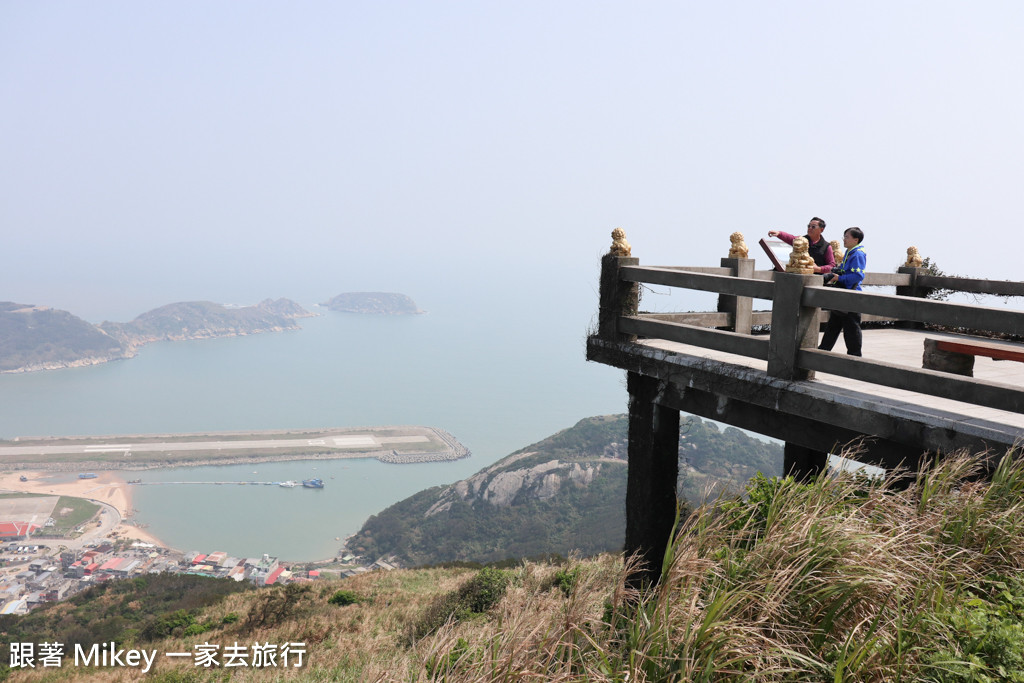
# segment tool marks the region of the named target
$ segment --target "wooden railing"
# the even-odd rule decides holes
[[[896,294],[855,291],[824,287],[821,275],[804,275],[753,270],[753,259],[722,259],[722,268],[690,267],[641,267],[637,258],[608,256],[603,257],[598,337],[609,341],[632,342],[638,337],[661,339],[766,361],[769,376],[794,381],[811,378],[815,371],[1003,410],[1024,413],[1024,388],[936,371],[816,350],[819,327],[825,309],[860,312],[865,320],[894,320],[904,324],[920,323],[1024,337],[1024,312],[921,298],[926,291],[940,289],[1003,296],[1024,296],[1024,282],[993,281],[928,275],[923,269],[903,267],[896,273],[867,273],[863,285],[896,287]],[[718,293],[718,311],[693,313],[639,313],[639,286],[643,284]],[[753,312],[753,299],[772,301],[772,311]],[[769,335],[751,335],[755,326],[771,326]]]

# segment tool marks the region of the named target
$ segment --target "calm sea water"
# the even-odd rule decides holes
[[[372,460],[314,461],[148,471],[140,474],[145,480],[272,481],[320,476],[328,483],[323,491],[262,486],[165,485],[135,487],[133,497],[138,519],[166,543],[183,550],[219,550],[246,556],[268,553],[296,561],[331,557],[342,538],[358,530],[367,517],[421,489],[462,479],[512,452],[591,415],[625,412],[626,396],[622,372],[584,361],[584,340],[597,303],[596,293],[584,290],[573,303],[555,297],[556,307],[526,310],[521,302],[543,300],[544,296],[490,296],[486,302],[455,296],[442,303],[417,302],[430,313],[416,316],[368,316],[328,313],[300,321],[303,330],[232,338],[151,344],[135,358],[94,367],[15,375],[0,375],[0,438],[49,435],[161,433],[386,425],[427,425],[447,429],[472,451],[472,457],[451,463],[388,465]]]

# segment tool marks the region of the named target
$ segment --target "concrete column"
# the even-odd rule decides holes
[[[627,388],[629,393],[628,450],[628,473],[626,503],[626,530],[624,550],[627,556],[638,554],[642,560],[642,571],[630,578],[630,587],[639,588],[656,584],[660,578],[666,547],[671,540],[677,505],[676,491],[678,475],[679,411],[655,404],[658,391],[658,380],[631,372],[627,376]]]
[[[798,480],[805,480],[817,475],[826,468],[828,453],[800,446],[794,443],[786,442],[784,446],[784,464],[783,471],[785,476],[792,476]]]
[[[718,311],[733,314],[733,323],[730,329],[735,332],[750,335],[752,326],[752,310],[753,298],[721,294],[718,301]],[[722,267],[730,268],[734,277],[753,278],[755,259],[722,258],[720,263]]]
[[[639,301],[639,284],[619,281],[619,267],[638,265],[639,259],[631,257],[620,257],[608,253],[602,257],[602,266],[600,280],[599,325],[598,336],[609,341],[635,341],[636,335],[619,335],[616,322],[620,316],[637,315]]]
[[[774,293],[767,374],[783,379],[794,380],[812,379],[814,375],[813,371],[798,369],[796,362],[797,351],[802,348],[816,348],[818,340],[818,308],[803,306],[801,302],[804,287],[808,285],[822,285],[822,275],[783,273],[774,273]]]

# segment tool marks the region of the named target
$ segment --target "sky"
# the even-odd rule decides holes
[[[91,321],[126,320],[168,302],[199,299],[246,305],[273,296],[315,304],[345,291],[400,291],[423,303],[467,294],[513,306],[518,298],[550,297],[552,306],[596,306],[597,265],[615,227],[623,227],[642,265],[717,265],[737,230],[751,246],[771,228],[800,233],[813,214],[827,220],[826,238],[838,240],[844,227],[862,227],[871,270],[894,271],[912,244],[949,274],[1020,280],[1015,240],[1024,167],[1024,4],[1014,0],[982,2],[638,2],[523,0],[512,2],[162,1],[0,2],[0,299],[67,309]]]

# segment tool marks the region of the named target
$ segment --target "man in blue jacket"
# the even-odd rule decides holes
[[[847,289],[860,290],[866,271],[866,254],[862,245],[864,234],[860,228],[850,227],[844,233],[843,239],[846,252],[842,260],[831,272],[824,275],[824,284],[842,286]],[[862,356],[862,348],[861,313],[832,311],[818,349],[831,351],[842,329],[848,355]]]

